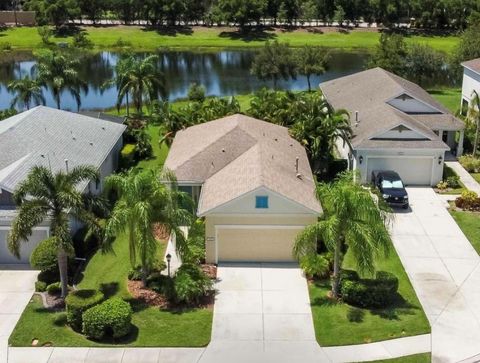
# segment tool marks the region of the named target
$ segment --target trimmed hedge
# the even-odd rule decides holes
[[[50,238],[42,241],[37,245],[30,256],[30,263],[33,268],[38,270],[45,271],[49,271],[55,269],[57,266],[57,252],[58,248],[56,240],[54,238]]]
[[[376,274],[375,279],[358,279],[358,275],[353,274],[349,272],[351,279],[344,276],[341,281],[341,294],[344,301],[351,305],[366,308],[384,308],[391,304],[396,298],[398,287],[398,278],[394,275],[387,272],[381,271]]]
[[[196,265],[192,264],[183,264],[177,271],[174,278],[174,290],[175,300],[180,303],[190,304],[199,302],[200,298],[206,295],[207,291],[211,289],[213,284],[209,277]]]
[[[67,316],[67,323],[75,330],[80,331],[82,327],[82,314],[87,310],[99,304],[104,300],[104,296],[102,292],[95,290],[91,289],[87,289],[83,290],[77,290],[72,292],[67,296],[65,300]]]
[[[130,332],[132,315],[133,311],[129,303],[118,297],[106,300],[106,301],[99,305],[93,307],[84,312],[82,317],[83,321],[82,327],[82,331],[87,337],[98,340],[101,340],[106,334],[111,333],[113,338],[119,338],[125,336]]]
[[[42,292],[46,291],[47,286],[46,282],[42,281],[36,281],[35,284],[35,291],[38,292]]]
[[[50,283],[47,287],[46,285],[46,291],[49,293],[47,294],[53,295],[61,292],[61,284],[60,282],[56,282],[51,284]]]

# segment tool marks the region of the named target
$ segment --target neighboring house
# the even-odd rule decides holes
[[[54,172],[81,165],[93,165],[99,169],[100,178],[80,186],[82,190],[98,193],[102,190],[103,179],[110,174],[117,168],[119,153],[122,146],[122,135],[126,126],[65,111],[39,106],[4,120],[0,122],[0,264],[19,263],[28,263],[30,253],[39,242],[49,236],[49,230],[47,221],[34,228],[33,233],[28,242],[22,244],[20,261],[11,255],[7,247],[7,236],[17,212],[12,198],[12,194],[20,182],[24,180],[33,166],[40,165],[50,168]],[[72,221],[72,226],[76,227],[76,223]]]
[[[462,114],[466,115],[471,102],[473,91],[475,91],[480,94],[480,58],[471,60],[462,63],[463,69],[462,94],[461,106]]]
[[[320,87],[326,99],[335,109],[345,109],[349,111],[354,135],[351,141],[353,152],[345,143],[337,142],[339,156],[348,160],[351,169],[359,170],[362,182],[367,183],[371,181],[372,170],[393,170],[400,174],[406,185],[436,185],[442,178],[445,157],[453,154],[460,156],[463,152],[464,124],[419,86],[380,68],[374,68],[361,72],[320,84]]]
[[[165,163],[165,168],[174,172],[182,189],[189,192],[198,203],[197,215],[206,219],[206,259],[210,264],[225,261],[293,261],[292,250],[296,235],[307,225],[316,221],[321,213],[321,207],[314,195],[315,185],[305,150],[299,143],[289,136],[287,128],[238,114],[191,127],[177,133]]]

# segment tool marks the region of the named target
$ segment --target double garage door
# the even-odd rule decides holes
[[[433,157],[417,157],[413,158],[405,157],[367,157],[367,170],[366,181],[371,183],[371,175],[373,170],[392,170],[398,173],[406,185],[432,185],[433,161]]]
[[[31,253],[41,240],[48,238],[47,230],[39,229],[34,230],[30,237],[28,242],[21,242],[20,251],[20,259],[18,259],[9,251],[7,242],[7,238],[9,230],[7,227],[0,227],[0,264],[29,264],[29,260]]]
[[[216,246],[218,262],[238,261],[242,262],[288,262],[295,261],[292,252],[296,235],[305,227],[301,226],[287,226],[283,227],[269,226],[246,226],[238,227],[234,226],[226,228],[218,225]]]

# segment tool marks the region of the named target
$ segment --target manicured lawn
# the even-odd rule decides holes
[[[113,49],[119,38],[130,42],[135,50],[154,50],[161,47],[182,48],[186,49],[199,48],[234,48],[257,47],[262,45],[264,41],[276,39],[283,42],[289,42],[292,47],[299,47],[305,44],[343,49],[353,49],[357,48],[372,49],[378,43],[379,33],[375,31],[367,31],[363,30],[347,31],[335,29],[329,29],[323,33],[304,30],[290,31],[281,30],[253,32],[242,34],[230,28],[214,28],[196,27],[191,29],[164,31],[151,30],[136,26],[114,26],[110,27],[84,27],[97,49]],[[0,32],[0,43],[8,42],[16,49],[34,49],[41,45],[40,38],[35,27],[23,27],[19,28],[10,28]],[[412,36],[407,38],[407,42],[416,42],[425,43],[441,51],[449,52],[453,50],[458,43],[459,38],[455,36]],[[54,37],[52,42],[71,42],[71,37]]]
[[[428,333],[430,332],[430,326],[411,284],[392,245],[389,256],[385,258],[379,258],[377,262],[377,270],[387,271],[396,275],[399,280],[399,294],[401,295],[393,306],[389,308],[375,310],[356,308],[340,302],[336,303],[326,297],[330,287],[330,281],[311,283],[309,288],[314,324],[317,340],[321,346],[360,344]],[[353,268],[354,264],[352,253],[346,252],[343,268]]]
[[[143,160],[138,163],[137,168],[159,170],[163,167],[163,165],[168,153],[168,147],[164,144],[160,147],[159,143],[160,137],[160,126],[150,125],[147,129],[148,134],[151,136],[151,143],[153,150],[153,157]]]
[[[479,183],[480,183],[480,173],[471,173],[472,177]]]
[[[382,360],[371,361],[371,363],[430,363],[431,361],[431,354],[429,353],[420,353],[422,354],[418,354],[401,357],[397,358]]]
[[[459,187],[446,191],[442,191],[440,194],[454,195],[460,194],[464,191],[466,190],[465,186],[460,180],[459,183]],[[446,165],[444,166],[443,179],[445,182],[449,177],[454,176],[458,176],[456,172],[451,168]]]
[[[455,88],[447,88],[443,89],[431,90],[428,91],[436,100],[442,104],[447,108],[454,114],[458,111],[460,107],[461,95],[461,89]]]
[[[476,251],[480,254],[480,213],[477,213],[465,211],[459,211],[451,210],[450,212],[453,217],[465,235],[469,240]]]

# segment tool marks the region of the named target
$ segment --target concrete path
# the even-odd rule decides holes
[[[474,191],[479,195],[480,195],[480,185],[462,166],[458,161],[449,161],[444,163],[446,164],[446,165],[454,170],[460,178],[460,179],[467,189]]]
[[[310,305],[307,283],[297,265],[293,264],[228,264],[220,265],[217,271],[218,282],[215,287],[218,291],[215,304],[212,334],[212,340],[199,362],[217,363],[226,362],[290,362],[294,361],[309,362],[321,362],[329,360],[316,342]]]
[[[8,339],[23,311],[30,300],[34,289],[34,284],[38,271],[34,271],[22,265],[14,266],[4,266],[0,265],[0,362],[7,362],[8,350]]]
[[[392,233],[394,245],[408,274],[432,327],[432,358],[434,362],[457,362],[480,353],[480,258],[445,207],[445,202],[430,188],[407,188],[412,210],[396,212]]]

